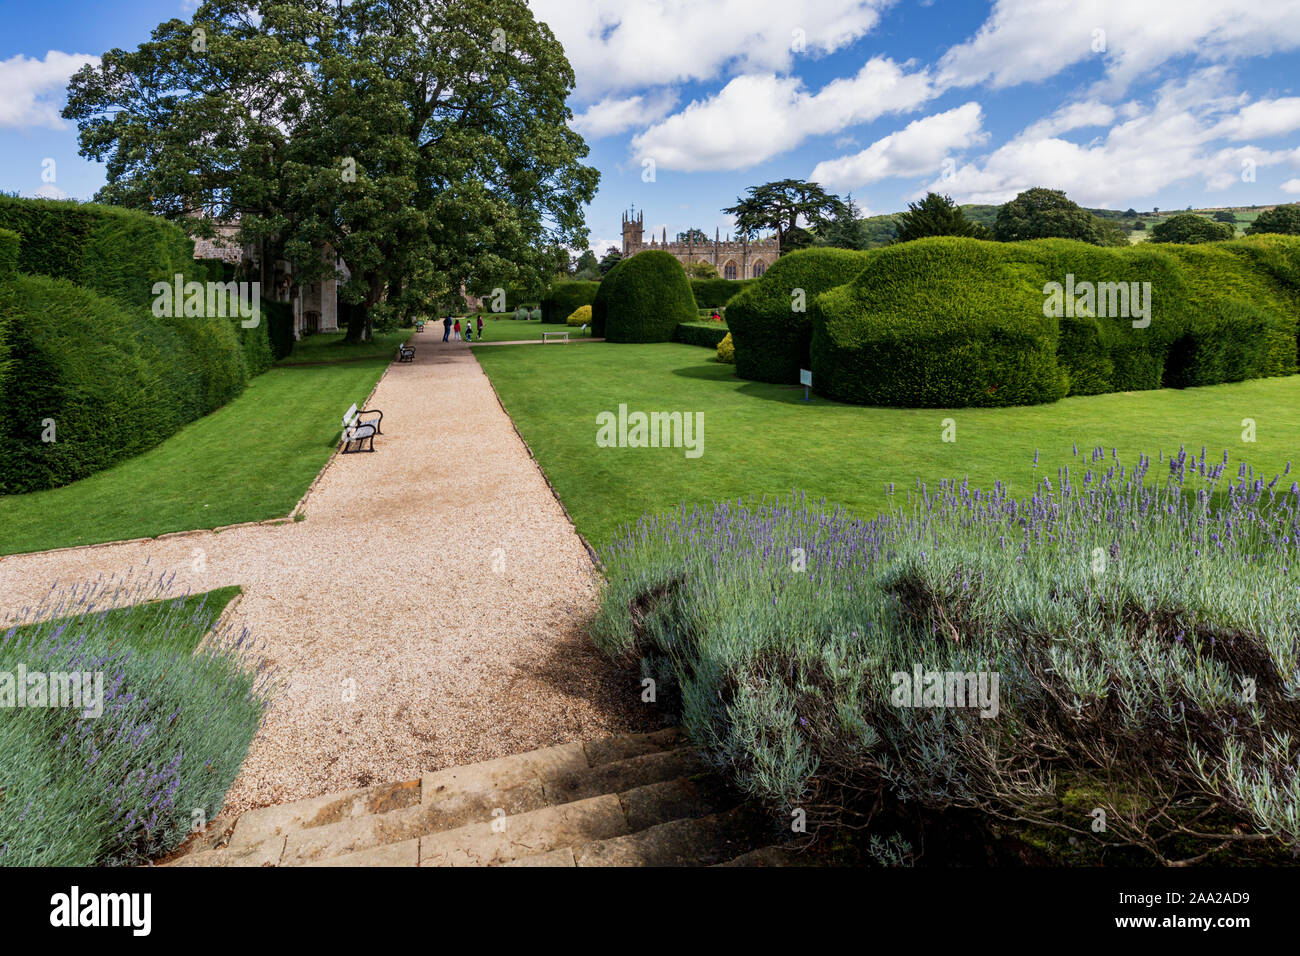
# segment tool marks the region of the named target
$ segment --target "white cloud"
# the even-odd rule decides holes
[[[965,149],[987,138],[981,125],[982,111],[978,103],[970,102],[960,107],[913,121],[902,130],[884,137],[857,154],[819,163],[808,178],[832,190],[852,189],[890,177],[921,175],[938,170],[950,153]]]
[[[594,102],[613,92],[693,81],[708,81],[727,74],[788,72],[799,57],[823,55],[843,48],[868,33],[893,0],[820,0],[816,3],[798,4],[783,0],[637,0],[529,0],[535,18],[549,25],[564,47],[577,77],[576,97],[579,102]]]
[[[807,137],[833,133],[887,114],[914,110],[936,94],[927,73],[907,73],[891,60],[877,57],[868,61],[855,76],[835,79],[814,94],[804,89],[800,78],[753,74],[736,77],[714,96],[696,101],[633,138],[630,148],[637,157],[652,157],[659,168],[685,171],[745,169],[795,147]]]
[[[666,91],[657,94],[637,95],[623,98],[609,97],[591,106],[583,113],[574,117],[570,125],[587,139],[597,139],[619,133],[636,126],[644,127],[662,118],[676,105],[677,97],[675,93]]]
[[[1113,107],[1095,100],[1090,100],[1068,104],[1030,126],[1020,135],[1030,138],[1050,137],[1079,128],[1099,126],[1107,126],[1115,120],[1117,114]]]
[[[1040,121],[994,151],[980,164],[969,164],[958,170],[953,181],[935,181],[927,188],[942,189],[962,202],[1001,203],[1032,185],[1063,189],[1077,202],[1091,206],[1110,206],[1153,195],[1168,185],[1191,178],[1200,178],[1208,191],[1220,190],[1240,182],[1244,161],[1261,168],[1285,162],[1292,153],[1281,150],[1267,150],[1251,145],[1211,149],[1223,129],[1265,129],[1261,117],[1275,115],[1270,111],[1252,111],[1236,97],[1222,95],[1217,71],[1207,70],[1178,83],[1168,83],[1157,92],[1154,104],[1131,103],[1118,112],[1122,119],[1098,139],[1085,145],[1040,133],[1053,125]]]
[[[1215,130],[1215,135],[1232,140],[1242,140],[1254,138],[1267,138],[1287,134],[1300,128],[1300,96],[1267,100],[1260,100],[1245,107],[1236,115],[1220,123]]]
[[[69,54],[58,51],[48,51],[43,60],[29,57],[19,54],[0,62],[0,128],[44,127],[63,130],[67,124],[59,115],[65,100],[66,85],[71,75],[85,63],[99,63],[99,57],[83,54]]]
[[[45,184],[36,190],[31,195],[35,198],[62,200],[69,198],[67,193],[58,187],[51,184]]]
[[[1294,178],[1281,183],[1281,190],[1290,194],[1300,194],[1300,178]]]
[[[940,61],[940,82],[953,85],[968,85],[986,82],[998,88],[1049,78],[1084,60],[1102,60],[1111,89],[1118,90],[1169,61],[1188,54],[1215,63],[1239,57],[1261,55],[1300,47],[1300,0],[1046,0],[997,0],[990,16],[973,38],[950,49]]]

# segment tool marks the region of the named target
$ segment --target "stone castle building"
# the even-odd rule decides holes
[[[667,243],[666,227],[659,241],[652,237],[648,245],[643,238],[643,212],[634,214],[624,212],[622,226],[622,256],[626,258],[639,252],[651,249],[668,251],[685,266],[691,263],[704,262],[713,265],[721,277],[728,279],[746,279],[760,277],[780,255],[777,238],[771,237],[750,241],[747,237],[733,242],[729,234],[724,241],[716,230],[715,240],[698,242],[692,241]]]

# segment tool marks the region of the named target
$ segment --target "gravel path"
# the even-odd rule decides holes
[[[376,453],[335,456],[304,505],[306,520],[0,559],[0,619],[38,601],[56,580],[67,583],[140,567],[177,572],[177,588],[196,592],[236,583],[245,589],[234,623],[248,625],[277,669],[280,690],[226,804],[229,812],[418,776],[423,772],[580,739],[653,728],[633,677],[610,666],[582,634],[596,603],[599,582],[583,546],[496,398],[489,381],[464,343],[441,343],[441,328],[415,336],[415,363],[390,365],[369,405],[385,412]]]

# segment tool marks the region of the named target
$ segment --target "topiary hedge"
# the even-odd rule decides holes
[[[71,201],[39,200],[0,196],[0,227],[12,230],[23,236],[17,265],[20,272],[67,279],[87,288],[131,305],[145,306],[153,301],[152,287],[156,281],[171,281],[176,273],[201,281],[207,278],[207,270],[193,259],[193,242],[180,227],[154,215],[116,207]]]
[[[671,341],[678,324],[697,320],[697,310],[685,272],[680,262],[671,254],[661,250],[647,250],[623,260],[606,275],[593,302],[593,336],[603,336],[607,341],[627,343]]]
[[[729,331],[728,326],[722,323],[709,321],[710,322],[695,322],[679,324],[675,331],[674,340],[680,343],[714,349],[727,336]]]
[[[143,309],[134,309],[63,280],[37,276],[22,276],[0,284],[0,312],[9,314],[9,341],[20,363],[5,380],[0,404],[7,412],[0,420],[0,441],[6,452],[0,459],[0,493],[11,494],[64,485],[146,450],[174,433],[180,426],[215,407],[210,403],[244,384],[246,376],[240,351],[206,338],[235,335],[229,324],[184,319],[160,321]],[[214,367],[204,367],[201,361],[216,357]]]
[[[1063,395],[1207,385],[1296,372],[1297,368],[1297,316],[1300,312],[1300,241],[1279,237],[1208,244],[1107,248],[1060,239],[998,244],[939,236],[878,250],[853,281],[824,293],[814,301],[811,362],[816,390],[830,397],[854,403],[929,407],[1031,404],[1055,400]],[[740,363],[746,347],[737,332],[746,321],[745,294],[728,308]],[[1063,306],[1044,312],[1049,292],[1073,289],[1075,315]],[[1150,291],[1118,310],[1134,285]]]
[[[690,278],[689,282],[698,308],[703,309],[719,308],[725,305],[745,288],[756,283],[758,279],[732,280],[723,278],[705,279]]]
[[[268,369],[273,361],[270,337],[271,318],[264,302],[257,325],[245,329],[240,317],[160,316],[153,311],[155,282],[225,280],[225,264],[193,260],[193,243],[178,226],[143,213],[100,205],[0,197],[0,224],[23,232],[19,242],[13,231],[0,231],[0,406],[12,411],[0,424],[0,441],[7,450],[0,465],[0,493],[17,493],[65,485],[156,445],[184,425],[236,398],[252,376]],[[291,349],[292,318],[287,329]]]
[[[735,345],[737,374],[745,379],[795,385],[801,368],[810,368],[811,311],[814,298],[821,293],[846,282],[863,268],[873,253],[831,248],[812,248],[784,254],[758,280],[749,280],[746,288],[728,302],[727,320]],[[800,288],[803,292],[802,302],[795,295]]]
[[[567,318],[565,324],[569,327],[579,327],[586,326],[590,327],[592,319],[592,310],[590,305],[582,305],[575,309]]]
[[[0,281],[11,277],[16,274],[18,266],[20,239],[19,234],[11,230],[0,228]]]
[[[945,237],[915,241],[875,251],[868,265],[851,281],[815,299],[811,356],[814,387],[827,396],[859,404],[918,407],[1022,405],[1054,401],[1066,395],[1068,381],[1056,362],[1057,325],[1042,316],[1043,294],[1032,273],[1010,266],[999,243]],[[737,342],[738,361],[745,346]]]
[[[592,303],[600,286],[600,282],[582,281],[556,281],[540,302],[542,323],[561,324],[565,323],[568,316],[577,308]]]

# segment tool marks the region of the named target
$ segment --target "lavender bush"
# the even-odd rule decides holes
[[[746,792],[784,811],[801,807],[815,823],[862,823],[881,803],[1052,827],[1106,847],[1138,848],[1159,862],[1194,862],[1245,848],[1300,849],[1300,487],[1281,475],[1269,480],[1201,454],[1126,466],[1100,448],[1075,458],[1025,496],[945,480],[934,490],[921,484],[889,513],[868,521],[799,496],[751,504],[727,503],[641,519],[604,553],[609,579],[593,634],[607,652],[636,659],[706,753]],[[996,675],[996,709],[956,701],[900,706],[898,674]]]
[[[82,710],[50,707],[0,708],[0,865],[105,865],[138,863],[172,849],[184,839],[194,823],[214,817],[243,760],[266,707],[266,678],[254,664],[247,633],[213,632],[195,650],[193,633],[204,633],[215,615],[200,602],[174,599],[168,579],[102,580],[87,586],[52,592],[46,602],[0,633],[0,672],[98,672],[103,674],[103,714],[86,716]],[[148,599],[169,601],[148,616],[147,633],[139,633],[139,614],[119,608]]]

